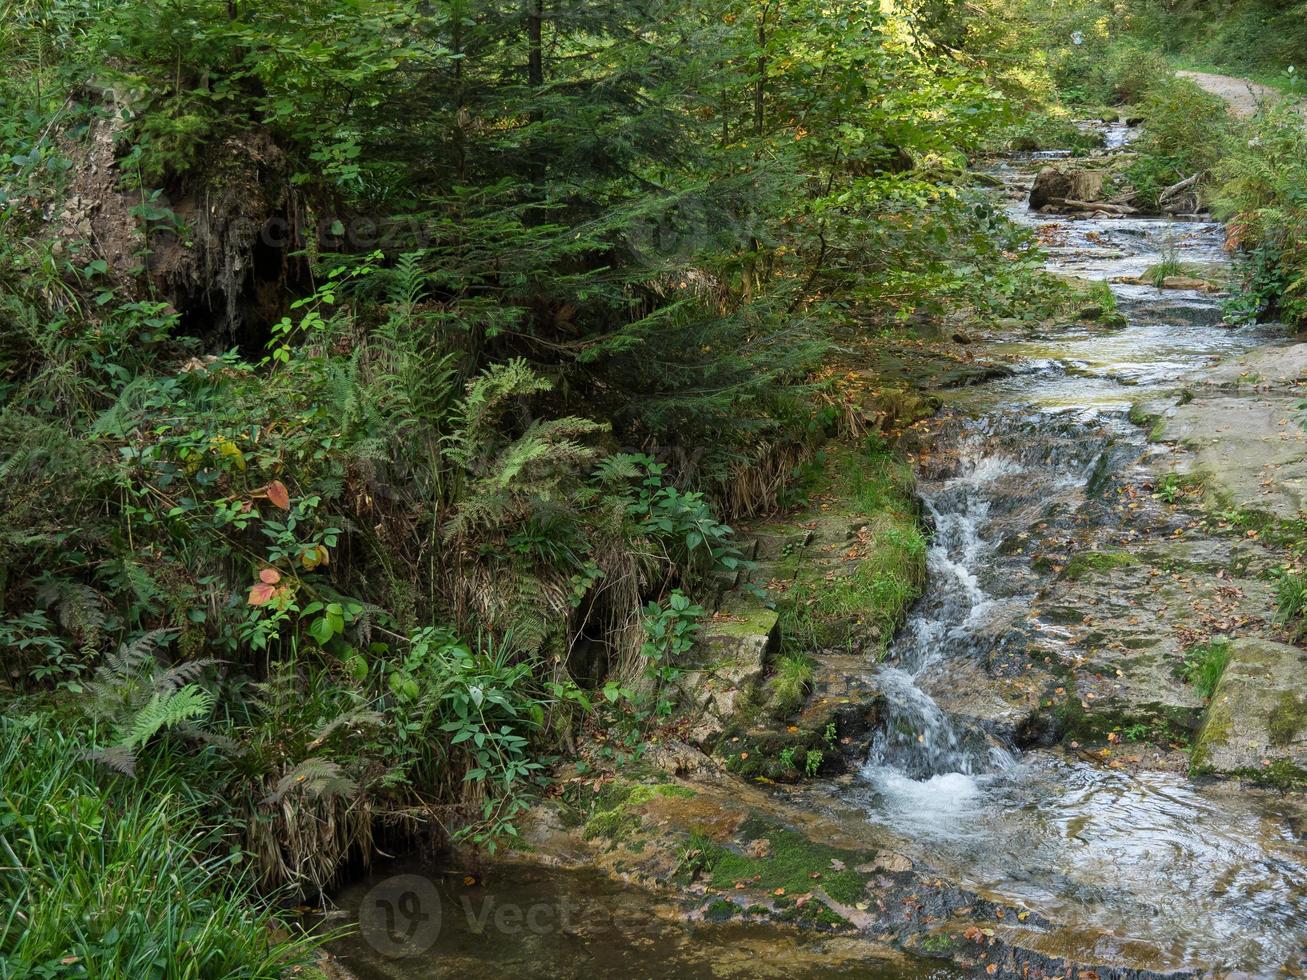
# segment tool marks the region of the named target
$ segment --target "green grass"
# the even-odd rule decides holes
[[[1186,680],[1193,684],[1200,695],[1205,698],[1211,698],[1220,679],[1229,662],[1230,656],[1229,641],[1222,639],[1218,639],[1191,648],[1185,659],[1183,673]]]
[[[1301,638],[1305,631],[1304,615],[1307,611],[1307,574],[1296,572],[1286,572],[1278,576],[1276,588],[1277,600],[1277,619],[1288,627],[1295,639]]]
[[[913,477],[905,461],[875,448],[867,453],[847,453],[834,458],[827,476],[827,491],[837,497],[829,512],[864,519],[869,533],[858,558],[828,578],[827,571],[810,563],[800,566],[793,588],[779,608],[782,636],[789,647],[804,650],[838,647],[850,648],[869,640],[883,649],[909,605],[919,596],[924,580],[926,541],[918,523],[912,494]]]
[[[0,977],[79,976],[98,978],[275,978],[314,960],[316,943],[298,935],[291,938],[273,917],[258,908],[240,873],[239,853],[219,848],[218,835],[205,826],[177,774],[144,766],[135,778],[102,775],[81,758],[86,746],[48,719],[0,719]]]
[[[784,654],[778,659],[775,672],[767,683],[767,706],[773,715],[780,718],[786,717],[801,709],[814,675],[814,666],[812,661],[803,654]]]
[[[1154,287],[1159,289],[1163,288],[1165,281],[1169,278],[1183,275],[1186,271],[1185,267],[1178,258],[1167,257],[1146,269],[1144,276]]]

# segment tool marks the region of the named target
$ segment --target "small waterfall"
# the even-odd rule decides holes
[[[903,776],[916,781],[952,772],[966,776],[1009,766],[1015,761],[1006,750],[990,746],[981,735],[961,731],[918,682],[927,669],[941,660],[974,652],[973,628],[995,602],[981,586],[978,572],[994,547],[981,533],[989,521],[991,505],[989,489],[995,482],[1022,473],[1022,466],[1013,460],[985,453],[978,440],[972,440],[962,473],[946,482],[924,502],[935,530],[928,554],[929,591],[911,615],[890,654],[898,666],[882,668],[877,677],[886,697],[886,717],[871,746],[866,771],[871,778]]]
[[[875,785],[902,788],[904,779],[920,782],[951,774],[966,777],[1010,769],[1017,760],[980,730],[960,725],[937,705],[923,682],[947,671],[947,663],[984,655],[993,643],[993,620],[1012,616],[1016,594],[990,594],[1004,576],[994,574],[1001,560],[997,545],[1007,534],[1023,531],[1051,510],[1072,511],[1084,500],[1085,486],[1113,440],[1107,431],[1042,415],[1018,414],[968,421],[950,434],[956,454],[948,471],[923,486],[924,507],[935,530],[927,556],[928,586],[890,650],[889,663],[877,675],[885,695],[885,718],[872,744],[863,774]],[[961,782],[949,780],[947,790],[956,795]]]
[[[972,746],[967,745],[963,736],[930,696],[918,686],[913,675],[896,668],[884,668],[877,677],[888,702],[887,719],[873,741],[868,766],[873,769],[888,766],[913,779],[923,779],[941,773],[955,772],[969,775],[981,769],[981,762]]]

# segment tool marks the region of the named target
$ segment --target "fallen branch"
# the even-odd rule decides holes
[[[1122,204],[1113,204],[1106,201],[1088,202],[1066,199],[1061,202],[1062,206],[1072,210],[1091,212],[1102,212],[1119,215],[1128,215],[1139,214],[1138,209]]]
[[[1200,174],[1197,173],[1163,190],[1158,196],[1158,201],[1159,205],[1165,202],[1173,196],[1195,185],[1199,178]]]

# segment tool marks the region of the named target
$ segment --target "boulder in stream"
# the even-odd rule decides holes
[[[1104,172],[1069,166],[1049,166],[1040,170],[1035,178],[1028,203],[1031,209],[1038,210],[1046,206],[1063,206],[1066,201],[1089,202],[1099,201],[1103,192]]]

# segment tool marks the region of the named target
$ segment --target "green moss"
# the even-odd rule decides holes
[[[728,609],[730,619],[714,620],[705,624],[702,631],[705,637],[715,635],[734,637],[766,636],[776,627],[778,615],[775,610],[759,605],[755,606],[737,606]]]
[[[703,912],[708,921],[720,922],[731,918],[737,914],[740,909],[731,901],[719,898],[712,901]]]
[[[764,857],[754,857],[723,847],[714,847],[707,857],[706,866],[712,888],[733,889],[738,882],[773,894],[779,888],[789,898],[821,888],[837,903],[850,904],[863,899],[867,877],[853,869],[871,857],[813,842],[800,834],[782,827],[751,819],[741,829],[742,834],[752,839],[766,838],[770,843],[770,853]]]
[[[696,793],[692,789],[674,784],[658,784],[654,785],[638,785],[633,788],[627,801],[627,806],[635,806],[640,805],[656,798],[670,798],[687,799],[695,797]]]
[[[1259,785],[1285,792],[1307,790],[1307,771],[1286,759],[1279,759],[1267,766],[1256,769],[1242,769],[1231,772],[1222,773],[1222,775],[1235,777]],[[1193,775],[1208,774],[1212,770],[1205,768],[1190,769]]]
[[[1078,580],[1091,571],[1099,572],[1127,566],[1139,564],[1139,559],[1130,553],[1117,551],[1098,551],[1078,554],[1067,563],[1064,572],[1064,577],[1070,580]]]
[[[1307,789],[1307,771],[1286,759],[1281,759],[1264,768],[1247,774],[1247,778],[1262,785],[1286,791]]]
[[[1193,736],[1197,714],[1187,709],[1171,708],[1142,708],[1137,711],[1113,710],[1087,710],[1076,693],[1074,677],[1068,674],[1065,678],[1065,697],[1054,704],[1050,710],[1062,739],[1089,742],[1105,740],[1109,734],[1131,732],[1136,736],[1162,744],[1188,745]]]
[[[846,920],[820,900],[809,900],[801,906],[784,901],[779,904],[773,916],[779,921],[812,926],[819,928],[838,928],[848,924]]]
[[[1204,723],[1193,745],[1190,756],[1190,765],[1191,773],[1197,775],[1211,772],[1210,757],[1213,748],[1224,743],[1228,739],[1233,727],[1233,718],[1230,706],[1227,701],[1216,701],[1209,706]]]
[[[945,934],[935,934],[925,937],[920,947],[923,952],[933,956],[947,956],[953,952],[957,945],[953,937]]]
[[[1282,747],[1291,744],[1307,723],[1307,699],[1291,692],[1283,692],[1268,717],[1268,728],[1271,744]]]
[[[614,841],[622,840],[640,826],[640,818],[634,809],[656,798],[689,798],[695,795],[693,790],[673,784],[631,784],[614,782],[607,785],[596,795],[593,810],[585,824],[582,834],[585,839],[603,838]]]
[[[1128,413],[1128,418],[1131,423],[1141,428],[1147,428],[1152,426],[1159,417],[1156,413],[1151,413],[1146,410],[1141,402],[1135,402],[1131,404]]]
[[[883,649],[913,601],[921,594],[925,576],[926,541],[920,527],[910,487],[894,476],[875,477],[855,468],[846,487],[849,494],[837,504],[867,523],[867,540],[859,544],[860,554],[836,575],[828,577],[829,567],[809,562],[798,565],[794,584],[779,607],[783,644],[802,650],[860,646],[869,640]]]

